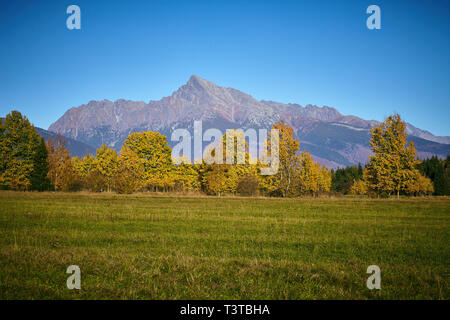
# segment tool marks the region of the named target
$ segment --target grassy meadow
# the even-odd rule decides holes
[[[30,193],[2,191],[0,195],[0,299],[449,299],[450,269],[450,198],[418,198],[394,200],[375,200],[355,198],[281,199],[268,198],[202,197],[65,193]],[[81,267],[81,290],[68,290],[66,269],[70,264]],[[366,268],[374,264],[381,268],[381,290],[368,290]]]

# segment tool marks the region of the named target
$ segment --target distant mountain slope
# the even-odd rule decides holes
[[[63,136],[62,135],[62,139],[66,142],[66,146],[72,156],[84,157],[85,155],[90,154],[95,155],[97,150],[93,147],[82,142],[77,141],[73,139]],[[48,131],[38,127],[35,127],[37,133],[47,141],[50,137],[53,139],[55,139],[57,135],[56,133]]]
[[[334,167],[366,162],[370,153],[369,144],[369,129],[380,123],[373,120],[366,120],[353,116],[345,116],[335,109],[327,106],[321,107],[310,105],[303,107],[297,104],[284,104],[271,101],[259,101],[247,94],[235,89],[222,87],[196,76],[192,76],[186,84],[182,86],[170,96],[147,103],[140,101],[119,100],[112,102],[107,100],[90,102],[79,107],[69,109],[63,116],[50,126],[49,130],[99,148],[102,142],[119,151],[123,142],[131,132],[149,130],[158,131],[170,137],[172,130],[177,127],[192,128],[193,120],[203,120],[203,130],[213,127],[223,130],[229,128],[270,128],[274,123],[283,120],[294,129],[295,135],[300,140],[302,148],[309,151],[319,161],[330,167]],[[450,137],[438,137],[407,123],[407,130],[411,139],[417,141],[417,148],[420,156],[437,155],[445,158],[450,151]]]
[[[72,156],[77,156],[81,158],[89,154],[96,155],[96,148],[93,147],[84,143],[61,135],[63,140],[66,142],[66,146]],[[52,137],[51,138],[55,139],[58,134],[38,127],[35,127],[36,132],[47,142],[48,138]],[[0,118],[3,122],[5,118]]]
[[[367,162],[370,151],[370,147],[369,143],[371,135],[369,129],[360,128],[341,123],[332,123],[318,122],[305,132],[300,132],[298,136],[305,150],[318,157],[331,161],[340,165],[349,165]],[[443,157],[450,153],[450,145],[446,144],[442,144],[427,140],[409,134],[408,141],[413,141],[418,151],[418,156],[422,158],[427,158],[436,155]]]

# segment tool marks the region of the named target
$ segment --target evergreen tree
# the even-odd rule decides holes
[[[48,175],[49,168],[47,160],[48,156],[48,153],[44,138],[40,138],[40,142],[37,146],[33,161],[33,170],[30,179],[31,185],[31,189],[34,190],[41,191],[50,190],[50,182],[47,175]]]
[[[444,166],[445,172],[444,174],[445,178],[444,180],[445,182],[443,190],[443,194],[446,195],[450,195],[450,156],[449,154],[444,162]]]
[[[332,181],[331,190],[337,192],[345,194],[350,193],[350,191],[354,181],[362,179],[363,175],[363,169],[361,164],[358,164],[358,166],[351,166],[344,168],[339,168],[331,172],[332,177]]]
[[[449,191],[450,183],[448,171],[446,173],[446,164],[449,160],[442,160],[435,156],[432,157],[432,158],[424,160],[418,166],[418,168],[422,174],[431,179],[434,187],[434,195],[450,195]]]

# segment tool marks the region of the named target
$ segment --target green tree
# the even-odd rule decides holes
[[[332,191],[345,194],[349,193],[354,181],[361,180],[363,176],[363,169],[360,163],[358,166],[350,166],[343,168],[339,168],[335,170],[331,170],[332,181],[331,188]]]
[[[51,189],[50,181],[48,178],[48,174],[49,168],[47,160],[48,156],[48,153],[44,138],[40,138],[40,142],[37,146],[33,161],[33,170],[30,177],[31,187],[32,190],[43,191]]]
[[[23,190],[28,190],[31,185],[31,176],[33,171],[40,140],[35,128],[30,124],[29,120],[18,111],[12,111],[10,114],[6,115],[5,119],[0,121],[0,187],[4,189]]]
[[[445,178],[445,182],[444,186],[443,191],[442,193],[445,195],[450,195],[450,156],[449,154],[444,162],[444,164],[445,174],[444,172]]]
[[[448,158],[445,160],[440,159],[434,155],[432,158],[428,159],[422,161],[418,166],[419,171],[425,176],[431,179],[434,187],[434,195],[450,195],[450,181],[448,173],[448,169],[446,172],[446,165],[448,162]]]

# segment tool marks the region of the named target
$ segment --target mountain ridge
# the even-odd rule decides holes
[[[170,95],[159,100],[152,100],[148,102],[119,99],[113,102],[108,100],[95,101],[67,110],[65,114],[50,126],[49,130],[96,147],[103,143],[119,151],[123,142],[130,133],[137,131],[151,130],[169,134],[171,130],[181,127],[191,128],[194,120],[202,120],[212,127],[222,130],[236,128],[270,128],[273,124],[281,120],[292,127],[297,138],[309,148],[313,156],[332,167],[347,165],[366,159],[370,152],[367,141],[363,143],[369,129],[381,122],[374,120],[365,120],[356,116],[341,114],[337,109],[327,106],[320,107],[310,104],[303,106],[293,103],[285,104],[273,101],[257,100],[248,94],[233,88],[226,88],[194,75],[189,80]],[[450,137],[435,136],[410,124],[406,124],[408,134],[429,142],[423,144],[418,154],[433,154],[443,157],[450,152]],[[333,140],[334,135],[341,135],[344,140],[334,141],[341,148],[317,142],[312,135],[321,136],[320,130],[329,132],[329,139]],[[327,156],[327,152],[331,154],[336,153],[343,157],[346,161],[337,156]]]
[[[74,139],[61,135],[62,140],[66,142],[66,147],[69,151],[70,155],[73,157],[77,157],[81,158],[88,154],[96,155],[96,148]],[[41,128],[39,127],[35,127],[36,132],[47,142],[49,138],[56,139],[58,134]]]

